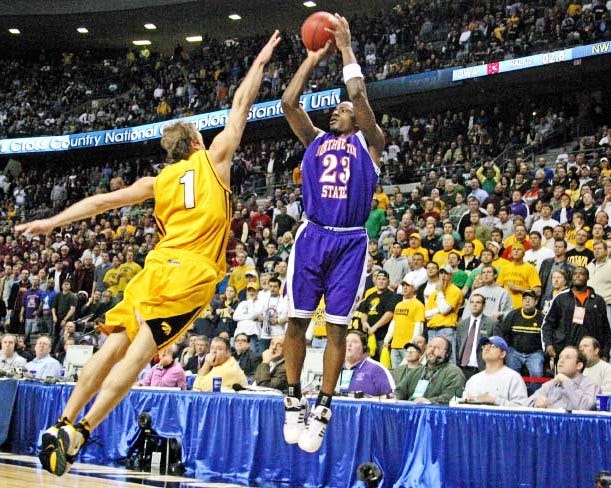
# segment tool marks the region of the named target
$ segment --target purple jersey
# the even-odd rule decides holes
[[[349,136],[337,136],[331,133],[321,133],[306,149],[302,164],[303,196],[305,214],[309,220],[323,226],[350,228],[364,226],[371,209],[371,204],[380,169],[373,162],[363,135],[361,131]]]

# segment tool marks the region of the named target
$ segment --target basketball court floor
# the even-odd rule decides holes
[[[43,470],[37,458],[0,452],[0,487],[5,488],[109,488],[152,487],[175,488],[235,488],[241,485],[202,482],[195,479],[177,476],[155,475],[145,472],[132,471],[120,468],[78,463],[74,464],[70,472],[61,477],[55,476]]]

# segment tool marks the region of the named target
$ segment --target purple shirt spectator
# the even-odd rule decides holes
[[[378,362],[368,357],[367,357],[350,369],[346,369],[342,370],[342,380],[343,382],[347,375],[351,375],[349,386],[344,391],[349,392],[362,391],[365,395],[376,396],[385,395],[393,393],[395,388],[395,383],[389,371]]]
[[[39,309],[43,298],[44,292],[37,288],[31,288],[24,293],[23,300],[24,313],[26,319],[31,319],[35,318],[35,314]]]
[[[526,219],[529,215],[529,211],[528,206],[522,201],[518,201],[520,202],[514,202],[509,205],[510,211],[511,214],[515,216],[517,215],[521,216]]]

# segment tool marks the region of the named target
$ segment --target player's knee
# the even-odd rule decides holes
[[[345,347],[345,341],[347,330],[345,326],[327,323],[326,332],[327,330],[327,340],[332,342],[335,344],[339,343],[343,347]]]
[[[286,331],[286,335],[289,336],[298,337],[305,336],[310,321],[309,319],[293,318],[289,318],[288,325]]]

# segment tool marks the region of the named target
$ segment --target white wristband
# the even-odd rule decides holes
[[[345,84],[351,79],[356,78],[363,78],[363,76],[360,65],[357,63],[352,63],[343,67],[343,78]]]

